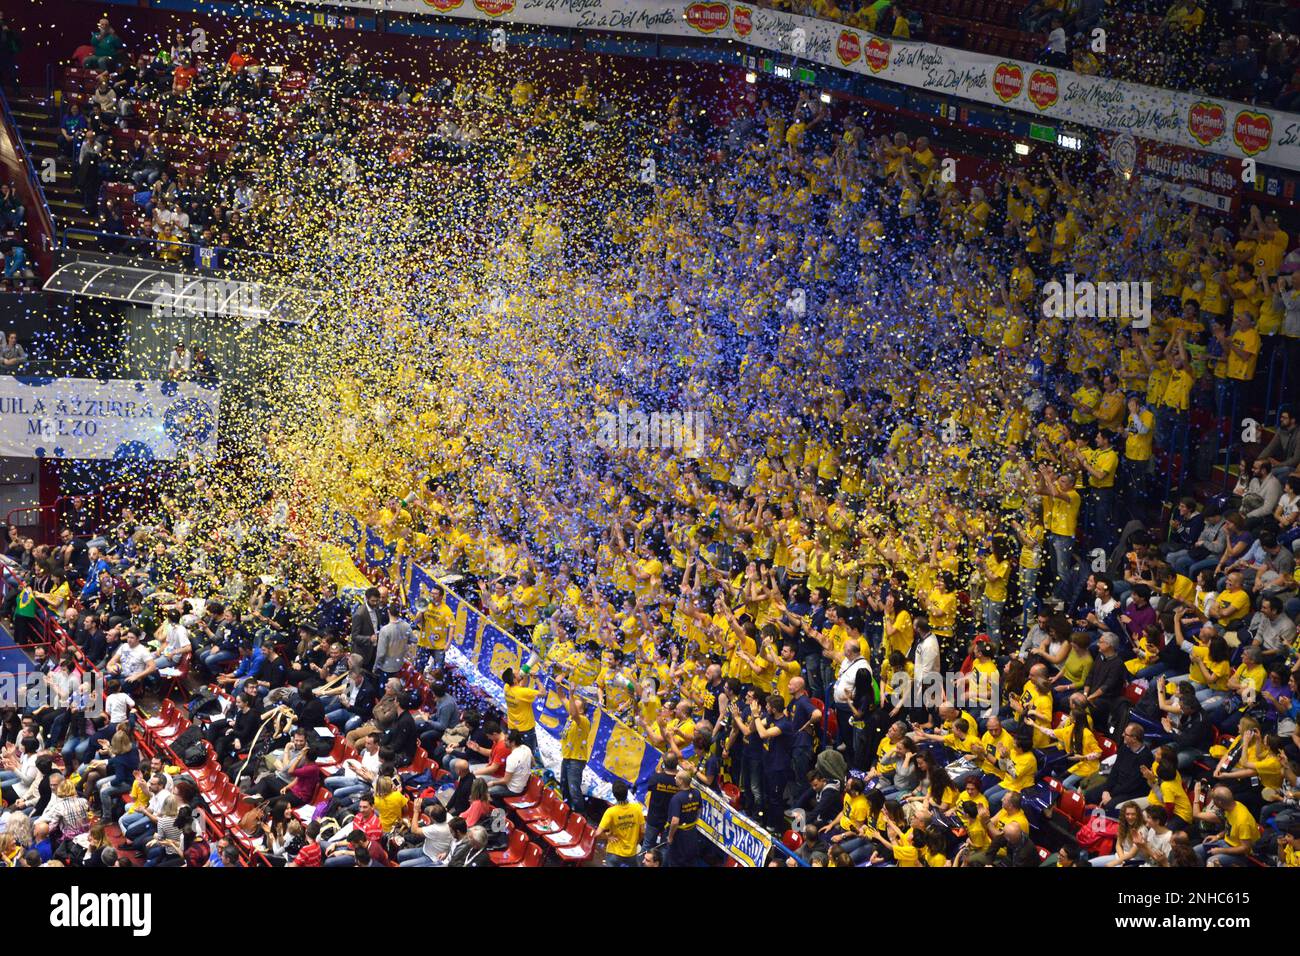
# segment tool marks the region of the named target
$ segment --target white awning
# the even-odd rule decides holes
[[[318,293],[303,289],[91,261],[77,261],[60,266],[44,284],[44,291],[112,300],[150,308],[167,315],[217,315],[252,321],[265,320],[298,326],[312,317],[320,298]]]

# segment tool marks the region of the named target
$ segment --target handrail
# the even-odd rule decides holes
[[[0,88],[0,104],[6,121],[12,130],[18,151],[27,169],[29,179],[41,201],[42,217],[49,235],[52,239],[55,230],[54,219],[40,177],[36,173],[31,154],[22,138],[21,130],[11,111],[7,94]]]
[[[23,140],[21,130],[10,109],[7,95],[0,89],[0,113],[13,144],[16,155],[23,165],[28,189],[38,200],[34,221],[29,220],[29,227],[34,227],[38,221],[42,242],[33,255],[44,272],[48,273],[51,269],[56,230],[54,219],[40,177],[36,173],[31,154]]]
[[[221,253],[236,256],[250,255],[271,260],[278,258],[271,254],[251,249],[243,249],[234,247],[210,246],[178,240],[163,240],[153,237],[110,232],[92,228],[73,225],[64,225],[58,231],[59,237],[58,248],[68,249],[67,238],[68,233],[75,233],[82,236],[89,236],[95,239],[110,239],[121,240],[127,243],[155,247],[162,245],[176,246],[185,249],[211,248]],[[212,270],[216,272],[226,270]]]

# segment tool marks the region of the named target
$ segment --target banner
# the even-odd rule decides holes
[[[169,460],[192,453],[216,455],[220,390],[191,383],[12,376],[0,376],[0,455],[23,458]]]
[[[698,825],[702,833],[740,864],[755,867],[763,866],[772,847],[772,837],[769,832],[732,808],[719,794],[706,788],[701,788],[701,807]]]
[[[739,42],[759,51],[796,57],[802,61],[957,98],[1019,110],[1038,117],[1136,136],[1300,171],[1300,115],[1146,85],[1108,79],[926,43],[881,37],[825,20],[779,12],[728,0],[519,0],[325,0],[332,5],[403,14],[428,14],[476,21],[716,39]]]
[[[448,660],[463,671],[472,684],[488,693],[504,709],[504,686],[501,675],[506,668],[516,668],[533,657],[531,650],[494,625],[465,599],[444,586],[445,599],[456,620],[448,647]],[[611,782],[621,779],[641,797],[645,791],[637,787],[653,773],[663,755],[638,732],[588,699],[588,713],[592,727],[589,738],[590,754],[584,772],[584,791],[612,801]],[[763,828],[729,806],[720,795],[702,787],[701,831],[738,863],[748,866],[761,865],[773,841]],[[540,753],[536,755],[539,763],[558,775],[560,766],[559,740],[569,718],[549,674],[537,673],[537,685],[542,691],[534,705]],[[366,528],[350,516],[326,507],[323,517],[323,533],[355,550],[362,546],[367,564],[391,573],[395,551],[374,529]],[[437,580],[432,572],[402,557],[395,566],[412,609],[420,606],[423,593]],[[348,556],[327,544],[322,550],[322,560],[330,559],[327,573],[349,580],[348,568],[359,574]]]

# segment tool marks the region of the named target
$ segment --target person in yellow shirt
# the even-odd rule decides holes
[[[1008,584],[1011,572],[1011,566],[1004,539],[998,535],[994,535],[989,542],[989,553],[984,556],[983,563],[984,586],[981,598],[981,610],[985,631],[995,645],[1000,642],[1001,620],[1008,593]]]
[[[1241,383],[1250,381],[1255,377],[1256,366],[1262,343],[1252,317],[1247,311],[1234,314],[1231,325],[1231,333],[1218,323],[1211,323],[1212,332],[1225,358],[1215,367],[1216,387],[1216,414],[1221,417],[1232,413],[1236,403],[1241,399]]]
[[[1068,768],[1068,774],[1062,781],[1062,786],[1067,789],[1078,789],[1099,772],[1102,754],[1100,745],[1095,734],[1089,725],[1089,715],[1087,701],[1079,695],[1070,700],[1070,713],[1056,729],[1046,728],[1059,743],[1061,747],[1074,762]],[[1042,729],[1032,716],[1028,721],[1038,729]]]
[[[1026,726],[1013,735],[1010,748],[998,747],[998,764],[1004,775],[999,782],[984,792],[992,805],[998,803],[1008,793],[1018,794],[1034,785],[1038,764],[1034,751],[1035,731]],[[1052,739],[1044,734],[1047,741]],[[1050,715],[1047,722],[1050,726]]]
[[[1192,805],[1177,767],[1177,754],[1171,747],[1162,747],[1156,749],[1154,765],[1141,768],[1144,777],[1152,788],[1149,797],[1149,804],[1163,806],[1169,815],[1169,819],[1176,828],[1183,829],[1193,823]]]
[[[1191,393],[1195,380],[1184,341],[1186,331],[1180,328],[1173,336],[1164,352],[1169,364],[1167,378],[1158,401],[1156,439],[1155,443],[1162,451],[1180,455],[1186,450],[1188,433],[1188,413]],[[1175,476],[1175,484],[1181,483],[1181,473]]]
[[[951,645],[955,631],[958,605],[958,596],[955,592],[956,588],[956,579],[950,571],[942,571],[935,579],[934,587],[924,598],[929,618],[930,629],[939,638],[942,645]]]
[[[536,731],[536,720],[534,710],[534,702],[542,692],[533,685],[534,675],[530,673],[516,673],[515,668],[506,668],[502,675],[508,729],[520,732],[523,736],[524,742],[534,754],[538,754]]]
[[[1116,479],[1119,468],[1119,455],[1114,451],[1112,434],[1104,429],[1098,429],[1093,441],[1093,449],[1076,449],[1076,459],[1087,476],[1088,492],[1086,519],[1091,538],[1109,553],[1118,539],[1117,519],[1115,510],[1116,498]]]
[[[1193,848],[1197,856],[1207,866],[1231,866],[1246,865],[1250,854],[1261,836],[1258,823],[1247,807],[1234,797],[1232,790],[1226,785],[1215,786],[1210,793],[1209,801],[1205,801],[1202,794],[1202,785],[1198,783],[1196,791],[1198,809],[1194,814],[1197,819],[1209,825],[1211,836]]]
[[[637,852],[645,827],[644,810],[638,802],[628,801],[629,789],[626,783],[616,779],[611,785],[615,802],[608,807],[602,816],[595,834],[595,841],[606,843],[605,866],[629,867],[637,865]]]
[[[568,693],[562,679],[555,683],[555,692],[564,704],[567,715],[560,742],[561,757],[560,780],[561,795],[574,812],[581,813],[585,808],[585,796],[582,785],[583,771],[590,756],[592,723],[587,711],[587,704],[579,695]]]
[[[423,671],[426,664],[426,651],[435,669],[442,667],[452,632],[455,627],[455,615],[445,600],[445,592],[441,585],[434,583],[427,588],[428,602],[420,617],[418,646],[421,650],[417,654],[416,666]]]

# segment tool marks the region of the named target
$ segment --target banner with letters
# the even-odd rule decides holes
[[[740,864],[755,867],[763,866],[772,847],[772,835],[765,829],[734,809],[717,792],[701,787],[701,807],[698,825],[702,833]]]
[[[218,417],[221,390],[192,383],[128,380],[108,380],[23,376],[0,376],[0,455],[23,458],[111,459],[140,461],[169,460],[193,454],[211,456],[217,453]]]
[[[502,672],[532,659],[532,651],[495,625],[458,594],[444,586],[445,600],[455,617],[447,657],[466,674],[472,683],[489,694],[499,706],[504,707]],[[584,774],[585,789],[607,800],[612,799],[609,784],[620,779],[635,791],[654,771],[662,755],[635,729],[589,700],[588,713],[591,718],[590,753]],[[379,533],[346,514],[326,507],[321,528],[328,544],[348,549],[361,562],[389,574],[396,574],[412,609],[420,603],[422,595],[437,580],[431,571],[401,556]],[[700,826],[703,833],[738,863],[748,866],[761,866],[773,842],[762,827],[729,806],[719,794],[701,788],[702,800]],[[553,772],[559,774],[559,739],[569,718],[549,674],[538,673],[538,685],[542,690],[534,705],[540,749],[538,760]],[[338,565],[339,551],[329,550],[332,572],[348,577]]]
[[[330,5],[402,14],[424,14],[479,21],[671,36],[703,37],[738,42],[762,52],[793,56],[810,63],[967,100],[1020,110],[1032,116],[1120,133],[1300,171],[1300,115],[1215,98],[1093,76],[926,43],[878,36],[827,20],[779,12],[727,0],[389,0],[326,0]]]

